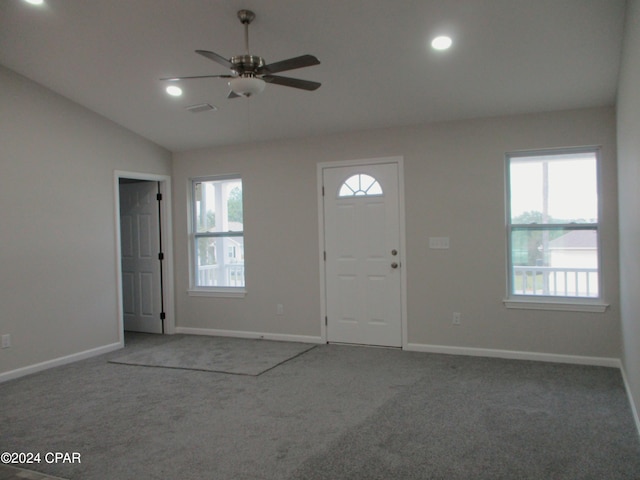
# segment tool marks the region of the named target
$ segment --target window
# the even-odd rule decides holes
[[[379,196],[383,194],[382,188],[377,180],[371,176],[366,174],[357,174],[348,178],[342,185],[338,193],[338,197],[364,196]]]
[[[508,275],[509,299],[559,302],[584,303],[601,298],[599,251],[598,148],[585,148],[554,151],[515,153],[507,155],[507,184],[508,194],[507,215],[509,271]]]
[[[217,177],[197,178],[192,180],[192,210],[191,233],[192,263],[192,289],[204,291],[236,292],[243,291],[245,286],[242,181],[238,176],[232,177]]]

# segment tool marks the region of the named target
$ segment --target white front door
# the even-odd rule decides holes
[[[158,183],[150,181],[140,181],[132,183],[123,183],[119,185],[120,197],[120,214],[123,318],[125,330],[151,333],[162,333],[161,264],[159,259],[160,247],[160,232],[159,209],[157,197]]]
[[[376,164],[323,168],[323,196],[325,248],[325,279],[327,338],[328,342],[338,342],[398,347],[402,345],[402,314],[399,197],[398,163],[380,163]]]

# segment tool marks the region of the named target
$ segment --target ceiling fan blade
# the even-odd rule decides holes
[[[231,69],[233,68],[233,64],[229,60],[225,58],[220,55],[210,51],[204,50],[196,50],[196,54],[197,53],[224,66]]]
[[[258,73],[276,73],[320,64],[320,62],[314,55],[304,55],[284,60],[267,65],[258,70]]]
[[[230,91],[227,97],[227,99],[238,98],[241,96],[232,91]]]
[[[232,75],[203,75],[199,76],[192,76],[172,77],[160,78],[161,81],[165,81],[172,82],[184,80],[194,79],[209,78],[232,78]]]
[[[312,91],[318,89],[321,85],[321,83],[305,80],[287,77],[278,76],[270,75],[265,75],[261,77],[265,82],[306,90]]]

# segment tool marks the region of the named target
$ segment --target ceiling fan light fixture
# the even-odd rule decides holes
[[[252,96],[260,93],[264,90],[266,82],[259,78],[251,76],[244,77],[240,76],[232,79],[228,82],[229,86],[234,93],[240,96],[243,96],[248,98]]]

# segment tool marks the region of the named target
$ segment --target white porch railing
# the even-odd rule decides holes
[[[541,266],[513,266],[513,293],[525,295],[566,296],[573,297],[598,297],[598,268],[545,267]]]
[[[244,263],[234,263],[220,266],[218,265],[204,265],[198,266],[198,280],[197,285],[202,286],[242,287],[245,285],[244,268]]]

